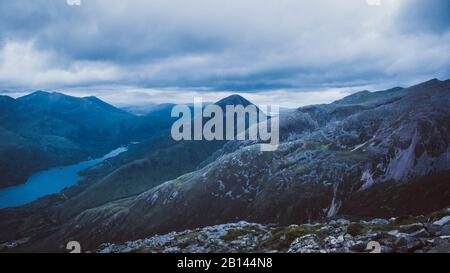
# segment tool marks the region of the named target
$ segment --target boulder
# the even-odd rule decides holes
[[[390,236],[396,237],[400,234],[399,230],[392,230],[386,233]]]
[[[441,226],[432,224],[426,224],[426,228],[429,233],[436,236],[439,236],[441,232]]]
[[[294,240],[291,244],[289,248],[288,253],[319,253],[322,248],[321,240],[315,235],[313,234],[309,234],[304,236],[303,236]]]
[[[370,224],[375,225],[387,225],[391,223],[387,220],[386,219],[382,219],[376,218],[377,219],[372,219],[374,220],[370,221]]]
[[[333,248],[337,247],[338,245],[339,244],[337,239],[333,236],[329,236],[325,238],[324,241],[326,247]]]
[[[426,230],[422,228],[422,229],[415,232],[411,234],[412,237],[419,238],[429,237],[430,235]]]
[[[430,250],[429,252],[432,253],[450,253],[450,240],[448,239],[436,238],[434,241],[433,246]]]
[[[423,224],[419,223],[415,223],[413,224],[405,225],[401,225],[399,228],[401,232],[406,233],[412,233],[420,230],[424,228]]]
[[[448,225],[443,226],[441,230],[441,236],[450,236],[450,224],[446,224]]]
[[[401,236],[395,241],[393,246],[397,249],[397,252],[413,252],[423,247],[424,243],[419,239],[412,237],[414,236],[408,235],[404,235],[406,236]]]
[[[443,226],[450,223],[450,216],[446,216],[442,218],[441,219],[434,222],[433,221],[433,225],[442,226]]]
[[[336,223],[340,225],[349,225],[350,223],[350,221],[345,219],[340,219],[336,220]]]
[[[350,247],[350,250],[354,252],[364,252],[366,248],[367,245],[368,244],[362,241],[357,241],[354,245]]]

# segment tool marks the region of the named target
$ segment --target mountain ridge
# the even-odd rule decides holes
[[[5,219],[1,225],[0,241],[18,240],[29,236],[32,240],[19,246],[16,251],[35,251],[41,249],[61,251],[61,247],[54,243],[77,239],[88,249],[95,249],[102,243],[117,243],[144,238],[152,235],[244,220],[261,223],[275,223],[281,225],[305,223],[337,217],[341,214],[370,217],[428,213],[449,206],[450,194],[449,172],[450,112],[448,108],[450,100],[450,81],[438,81],[434,80],[387,94],[389,98],[379,97],[353,105],[330,104],[299,108],[294,112],[280,117],[282,141],[278,150],[272,153],[262,153],[254,142],[227,143],[219,154],[202,167],[161,183],[143,192],[120,199],[115,199],[97,206],[93,205],[66,218],[59,214],[70,215],[69,208],[83,201],[72,194],[66,194],[69,200],[63,200],[58,196],[53,197],[63,210],[45,206],[43,201],[37,202],[53,220],[45,233],[32,231],[34,219],[41,219],[38,213],[21,224],[21,230],[13,237],[8,233],[17,221],[32,211],[33,207],[5,210],[0,210],[0,219]],[[406,202],[412,196],[418,201],[414,206],[404,206],[395,200]],[[182,146],[174,155],[190,149]],[[433,198],[436,202],[429,205],[426,198]],[[136,164],[137,169],[152,167]],[[67,207],[61,204],[72,204]]]
[[[124,126],[133,116],[97,99],[91,98],[80,98],[68,96],[61,93],[52,93],[41,91],[37,91],[28,95],[15,99],[5,96],[0,102],[2,106],[0,113],[0,126],[9,132],[21,136],[15,144],[3,145],[0,150],[0,187],[10,186],[25,182],[26,178],[34,172],[52,167],[65,165],[86,159],[90,157],[98,157],[123,144],[127,138]],[[0,139],[3,143],[11,137],[5,133],[0,135]],[[14,160],[6,160],[9,154],[13,154]],[[6,103],[9,107],[3,107]]]

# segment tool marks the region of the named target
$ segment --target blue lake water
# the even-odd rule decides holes
[[[48,170],[35,173],[23,184],[3,189],[0,190],[0,208],[14,207],[24,205],[36,200],[44,196],[57,193],[68,187],[75,185],[81,178],[78,173],[81,171],[96,165],[107,159],[114,157],[128,150],[126,147],[121,147],[100,158],[84,161],[73,165],[53,168]]]

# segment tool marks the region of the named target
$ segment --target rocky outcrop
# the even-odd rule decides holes
[[[428,216],[410,217],[351,221],[344,219],[333,220],[326,222],[318,222],[313,224],[293,225],[285,227],[280,227],[242,222],[212,226],[161,235],[117,245],[113,244],[104,244],[96,251],[102,253],[128,253],[132,252],[149,253],[265,253],[285,252],[292,253],[349,253],[353,252],[410,253],[450,253],[450,236],[443,234],[450,226],[450,216],[443,216],[450,213],[450,208]]]

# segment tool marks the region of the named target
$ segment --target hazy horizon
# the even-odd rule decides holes
[[[304,106],[319,104],[327,104],[358,92],[366,91],[373,92],[378,92],[398,87],[407,88],[411,86],[401,86],[397,85],[375,90],[351,88],[337,88],[328,92],[314,91],[301,92],[292,94],[294,98],[290,97],[288,98],[284,97],[285,101],[282,99],[268,98],[265,92],[250,93],[236,92],[231,91],[227,92],[205,92],[190,90],[184,93],[180,90],[153,90],[159,93],[166,92],[165,97],[161,96],[159,100],[154,100],[134,101],[126,102],[126,100],[118,101],[111,100],[100,93],[100,95],[91,94],[88,92],[77,92],[54,90],[36,90],[25,92],[16,92],[12,93],[4,92],[0,92],[0,95],[4,95],[12,97],[16,99],[33,93],[38,91],[42,91],[50,93],[56,92],[70,96],[82,98],[84,97],[95,96],[108,103],[117,107],[133,107],[131,106],[141,107],[164,104],[193,104],[193,97],[201,97],[205,103],[213,103],[232,95],[239,95],[258,105],[267,105],[274,104],[275,100],[281,108],[293,109]],[[273,95],[283,96],[283,89],[276,92],[271,92],[272,97]],[[168,91],[176,97],[167,96]],[[437,79],[441,81],[445,81],[450,79]],[[419,84],[423,82],[417,82],[411,85]],[[332,97],[329,93],[333,93]]]

